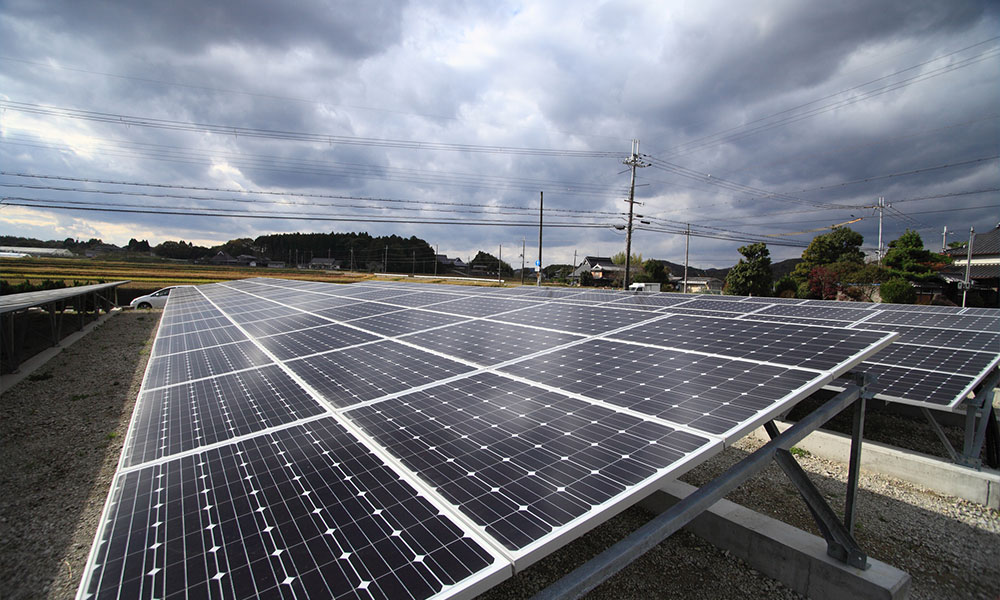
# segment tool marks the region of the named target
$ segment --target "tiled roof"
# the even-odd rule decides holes
[[[1000,255],[1000,225],[988,232],[976,233],[973,244],[973,256],[992,255]],[[950,249],[945,253],[953,258],[959,260],[964,259],[967,255],[967,248],[958,248]]]

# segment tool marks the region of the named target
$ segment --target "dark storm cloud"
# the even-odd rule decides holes
[[[33,22],[46,36],[68,35],[109,52],[137,52],[154,61],[156,52],[166,49],[173,53],[198,56],[220,45],[233,44],[250,47],[261,47],[280,52],[288,51],[297,46],[318,46],[335,55],[357,59],[369,56],[398,41],[401,34],[399,17],[406,3],[391,1],[362,3],[339,1],[301,1],[284,3],[259,0],[204,2],[193,0],[175,0],[168,2],[123,2],[119,1],[63,2],[25,0],[5,3],[4,11],[9,19]]]
[[[11,100],[154,118],[293,132],[478,145],[628,151],[630,137],[641,138],[643,151],[721,179],[802,198],[800,203],[725,189],[706,177],[689,179],[649,167],[639,171],[641,211],[667,219],[758,233],[798,231],[848,220],[852,210],[805,212],[815,202],[866,206],[882,195],[912,213],[987,204],[997,195],[909,201],[922,196],[999,186],[996,161],[936,170],[931,167],[998,154],[996,58],[780,126],[751,133],[752,121],[799,106],[841,100],[871,88],[835,94],[996,36],[999,24],[995,2],[575,3],[571,6],[464,2],[357,4],[243,2],[237,3],[100,3],[6,2],[0,14],[3,53],[0,94]],[[414,200],[434,209],[447,202],[535,206],[543,189],[548,208],[621,212],[628,175],[618,160],[434,151],[277,140],[29,117],[9,112],[1,117],[0,158],[6,169],[109,179]],[[535,239],[530,228],[503,228],[218,219],[153,219],[136,215],[56,212],[12,217],[0,211],[0,232],[24,231],[41,237],[96,236],[120,242],[139,232],[159,240],[180,237],[217,242],[276,231],[363,231],[422,236],[445,252],[469,258],[479,249],[520,248],[521,238]],[[622,219],[611,215],[604,230],[547,229],[546,262],[568,262],[574,254],[612,254],[623,249]],[[692,240],[692,261],[699,266],[728,266],[736,261],[738,241]],[[637,232],[634,248],[645,255],[682,261],[683,236]],[[908,227],[938,228],[940,217],[887,218],[889,240]],[[954,230],[997,218],[987,209],[948,214]],[[694,149],[688,143],[733,128],[738,137]],[[567,183],[598,186],[596,195],[562,191]],[[874,245],[870,211],[856,227]],[[913,70],[910,76],[970,56],[971,52]],[[798,255],[802,250],[773,248],[776,258]],[[418,216],[463,216],[429,211]],[[914,170],[920,174],[882,177]]]

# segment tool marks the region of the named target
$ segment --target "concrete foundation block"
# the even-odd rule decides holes
[[[684,528],[740,558],[758,571],[782,583],[794,591],[817,600],[863,599],[898,600],[908,597],[911,581],[910,575],[885,563],[869,558],[870,568],[866,570],[856,569],[829,557],[825,540],[769,517],[722,499]],[[662,512],[697,489],[680,481],[672,481],[643,501],[640,505],[655,513]]]

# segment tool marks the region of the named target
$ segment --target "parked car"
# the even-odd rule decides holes
[[[140,296],[132,300],[129,305],[133,308],[140,309],[163,308],[167,302],[168,296],[171,290],[181,287],[189,287],[187,286],[171,286],[146,295]]]

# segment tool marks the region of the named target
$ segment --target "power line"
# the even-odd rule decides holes
[[[68,176],[35,174],[0,171],[0,175],[6,176],[109,185],[117,185],[135,187],[146,187],[160,189],[177,189],[193,191],[274,196],[344,200],[351,200],[427,206],[443,206],[488,208],[536,212],[538,207],[500,204],[490,204],[455,202],[435,200],[431,201],[343,195],[306,193],[283,191],[225,188],[144,182],[81,178]],[[208,198],[196,196],[168,195],[160,195],[138,192],[111,191],[76,188],[60,188],[52,186],[32,186],[17,184],[0,184],[0,187],[19,187],[31,189],[46,189],[58,191],[73,191],[91,193],[150,196],[155,197],[173,197],[200,200],[235,201],[254,201],[240,199]],[[617,216],[623,214],[618,212],[575,209],[549,208],[549,212],[611,216]],[[295,203],[297,204],[321,206],[342,206],[330,204]]]
[[[167,145],[144,143],[105,138],[90,138],[121,145],[124,149],[104,144],[95,144],[89,147],[101,151],[104,156],[140,157],[167,162],[187,164],[206,164],[225,158],[233,167],[275,172],[346,177],[358,177],[381,180],[484,189],[535,191],[541,187],[555,192],[572,193],[576,195],[605,196],[622,192],[614,187],[600,184],[546,180],[518,177],[504,177],[478,173],[463,173],[411,168],[389,167],[378,165],[301,158],[295,159],[257,154],[220,151],[203,151]],[[49,142],[43,138],[36,139],[12,134],[0,139],[0,143],[39,148],[48,150],[59,149],[75,151],[75,147],[69,144]]]
[[[442,225],[537,227],[537,221],[507,221],[489,220],[400,218],[353,216],[332,217],[316,215],[284,214],[274,213],[218,212],[225,209],[178,210],[174,207],[119,208],[115,205],[99,206],[77,206],[68,201],[32,198],[12,197],[5,197],[0,201],[0,205],[15,206],[43,209],[119,213],[236,218],[345,222],[399,223]],[[601,229],[613,227],[612,223],[582,223],[555,222],[546,224],[546,227],[569,228],[597,228]]]
[[[623,158],[622,152],[517,147],[374,138],[287,131],[144,117],[6,100],[0,100],[0,108],[24,113],[67,118],[104,123],[166,130],[208,133],[227,136],[289,141],[302,141],[322,144],[441,151],[581,158]]]
[[[1000,38],[997,36],[944,55],[846,89],[815,100],[780,111],[676,146],[667,151],[667,156],[673,157],[686,154],[712,146],[745,138],[758,132],[792,123],[878,96],[951,71],[969,66],[998,55],[997,48],[991,48],[979,54],[958,61],[860,94],[856,96],[813,108],[798,114],[789,114],[807,107],[863,88],[980,46],[994,42]],[[764,122],[782,115],[789,115],[769,123]],[[762,123],[755,127],[748,127],[757,123]]]
[[[497,123],[471,120],[453,116],[420,113],[359,105],[330,103],[331,102],[298,97],[264,93],[183,83],[136,76],[131,76],[35,61],[14,57],[0,56],[0,60],[16,62],[33,66],[133,81],[205,91],[241,95],[248,97],[303,103],[326,107],[368,111],[405,116],[410,116],[447,121],[482,123],[497,125]],[[620,141],[625,138],[578,133],[545,128],[538,129],[576,137],[589,137]]]

